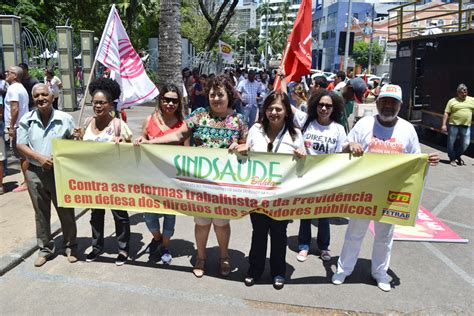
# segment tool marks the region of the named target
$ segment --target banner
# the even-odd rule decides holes
[[[158,90],[154,83],[150,80],[146,73],[144,66],[139,56],[133,47],[128,36],[117,11],[114,4],[112,5],[97,51],[96,59],[111,70],[111,74],[110,78],[118,82],[121,88],[121,95],[118,104],[118,108],[126,108],[135,105],[153,100],[158,94]]]
[[[467,243],[469,240],[461,238],[461,237],[434,215],[424,208],[420,207],[416,221],[416,225],[414,227],[396,226],[394,232],[393,240],[398,241],[418,241],[462,243]],[[372,221],[369,228],[374,235],[374,227]]]
[[[225,63],[232,64],[233,62],[233,50],[231,46],[231,45],[228,44],[220,40],[219,39],[218,45],[219,43],[219,51],[221,54],[222,58]]]
[[[54,140],[53,146],[55,175],[58,201],[60,206],[130,210],[207,217],[238,219],[252,212],[261,212],[277,220],[328,217],[356,217],[402,225],[414,225],[427,169],[427,154],[366,154],[358,159],[347,154],[316,155],[298,159],[291,155],[267,153],[251,153],[247,157],[230,154],[224,149],[216,149],[162,145],[141,145],[88,142],[64,140]]]

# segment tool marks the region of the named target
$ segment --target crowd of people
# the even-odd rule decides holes
[[[71,116],[55,108],[56,91],[53,86],[54,79],[47,76],[44,83],[36,83],[30,88],[32,103],[30,109],[27,89],[21,83],[23,72],[21,67],[12,66],[6,71],[8,85],[4,116],[8,134],[14,141],[15,152],[24,163],[25,183],[35,211],[39,254],[33,265],[39,267],[46,263],[55,252],[50,229],[51,203],[55,206],[59,216],[64,237],[63,241],[68,261],[72,263],[78,260],[74,210],[57,206],[52,156],[52,139],[57,138],[104,142],[132,142],[136,146],[147,144],[166,144],[226,149],[230,154],[235,152],[245,155],[250,151],[293,154],[296,160],[308,155],[350,153],[359,157],[365,152],[392,153],[421,153],[416,131],[411,124],[398,116],[402,103],[402,92],[400,86],[387,84],[376,91],[377,114],[362,118],[352,129],[348,122],[354,102],[361,102],[370,92],[362,78],[356,78],[346,81],[343,73],[338,73],[339,82],[329,91],[326,77],[318,76],[287,86],[285,75],[281,69],[274,73],[249,71],[246,77],[240,69],[220,74],[204,76],[196,69],[183,69],[183,87],[167,84],[161,87],[154,111],[144,118],[140,135],[134,138],[125,121],[114,116],[114,102],[120,97],[121,87],[110,78],[97,78],[89,87],[94,115],[77,127]],[[263,214],[251,213],[252,232],[248,271],[243,281],[248,286],[256,284],[264,272],[268,237],[270,237],[270,273],[276,290],[284,287],[286,275],[287,221],[275,220]],[[196,260],[191,272],[199,279],[206,274],[206,248],[210,231],[213,226],[219,246],[219,274],[225,278],[232,272],[232,264],[229,254],[229,243],[231,236],[231,220],[211,218],[195,217]],[[332,277],[333,284],[341,284],[353,271],[369,221],[362,219],[350,219],[336,272]],[[388,292],[391,288],[387,273],[392,248],[394,225],[376,223],[372,259],[372,275],[380,289]],[[176,216],[145,212],[144,219],[152,237],[147,249],[151,254],[159,254],[164,265],[172,262],[170,241],[175,232]],[[130,238],[130,223],[127,211],[111,210],[115,225],[117,244],[117,265],[125,264],[129,256]],[[86,262],[94,261],[104,251],[104,210],[94,209],[91,213],[92,249],[86,256]],[[329,218],[318,219],[317,244],[320,258],[325,261],[331,260]],[[457,114],[467,96],[467,88],[461,84],[456,101],[448,103],[445,128],[449,117],[449,132],[455,132],[455,126],[467,123]],[[303,262],[308,258],[311,241],[311,219],[299,221],[297,261]],[[450,149],[450,159],[462,165],[461,152]],[[431,153],[428,158],[430,165],[436,165],[440,159],[437,153]],[[280,88],[275,90],[273,86],[276,76],[281,80]],[[6,158],[4,149],[0,158]]]

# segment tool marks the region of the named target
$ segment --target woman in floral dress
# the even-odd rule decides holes
[[[248,129],[243,116],[235,111],[233,106],[235,99],[231,82],[225,75],[217,75],[209,81],[206,89],[209,107],[209,109],[203,108],[199,108],[192,112],[186,120],[186,123],[174,132],[155,139],[143,141],[142,143],[174,143],[178,144],[191,135],[195,146],[209,148],[220,148],[231,149],[240,144],[244,144],[246,140]],[[230,225],[229,220],[225,219],[195,217],[195,233],[197,249],[197,254],[196,261],[193,271],[194,275],[199,278],[203,276],[205,272],[206,248],[208,238],[211,226],[213,224],[219,246],[219,274],[227,278],[231,271],[231,267],[228,252],[228,247],[230,236]]]

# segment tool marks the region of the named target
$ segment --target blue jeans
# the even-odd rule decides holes
[[[328,250],[330,242],[330,229],[329,218],[319,218],[318,222],[317,245],[319,250]],[[300,251],[303,250],[309,251],[311,240],[311,219],[304,219],[300,220],[300,224],[298,238],[298,248]]]
[[[243,113],[249,129],[252,127],[255,122],[258,109],[257,105],[253,105],[247,104],[247,105],[243,107]]]
[[[176,216],[174,215],[163,214],[151,213],[144,213],[144,218],[147,226],[150,232],[160,232],[160,225],[159,218],[164,217],[163,224],[163,230],[162,235],[165,237],[172,237],[174,233],[174,229],[176,220]]]
[[[242,105],[240,100],[236,100],[235,104],[235,108],[236,112],[243,115],[244,114],[243,112]]]
[[[447,150],[450,161],[460,159],[461,155],[466,151],[469,145],[470,141],[470,126],[458,125],[453,125],[449,124],[448,129]],[[458,133],[460,137],[460,146],[454,149],[454,146]]]

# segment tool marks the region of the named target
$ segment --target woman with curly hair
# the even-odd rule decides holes
[[[144,140],[141,144],[167,144],[171,143],[178,144],[182,142],[187,138],[192,136],[195,146],[209,148],[234,148],[239,144],[245,143],[248,131],[247,125],[243,116],[237,113],[233,108],[235,98],[232,85],[227,77],[223,75],[218,75],[209,79],[206,90],[209,108],[199,108],[192,112],[183,125],[175,131],[161,137],[149,140]],[[211,218],[195,217],[195,233],[197,249],[197,253],[196,262],[193,269],[194,275],[199,278],[203,276],[205,272],[206,248],[211,226],[213,224],[217,239],[219,247],[219,274],[225,277],[229,276],[231,269],[228,248],[231,230],[229,220],[225,219]]]
[[[112,117],[111,112],[114,108],[113,102],[120,97],[121,89],[117,82],[108,78],[99,78],[91,83],[89,87],[89,92],[92,97],[93,110],[95,114],[93,117],[86,119],[84,128],[80,128],[75,130],[74,136],[85,141],[110,142],[131,142],[132,133],[127,124],[119,119]],[[126,262],[128,258],[130,234],[130,225],[128,211],[115,210],[111,210],[114,218],[119,251],[115,264],[122,265]],[[97,259],[100,254],[104,251],[104,222],[105,210],[101,209],[92,209],[90,222],[92,229],[92,250],[86,257],[86,262],[91,262]]]
[[[146,117],[142,126],[142,134],[134,141],[134,145],[138,145],[146,140],[150,140],[162,137],[177,130],[184,125],[183,108],[181,93],[176,85],[172,84],[166,84],[160,90],[160,95],[154,112]],[[161,256],[161,261],[165,264],[171,264],[172,256],[168,249],[170,240],[174,233],[176,219],[176,215],[167,214],[145,213],[144,218],[147,226],[153,237],[148,247],[149,253],[153,254],[160,250]],[[179,145],[189,146],[189,138],[188,138],[179,143]],[[163,232],[160,231],[160,217],[163,217]]]
[[[345,128],[340,124],[341,116],[341,112],[344,105],[342,98],[332,91],[322,90],[308,98],[308,114],[293,107],[294,119],[296,126],[302,130],[305,147],[306,152],[311,155],[336,153],[342,151],[342,147],[346,137]],[[318,221],[318,228],[317,243],[320,254],[320,258],[325,261],[329,261],[331,257],[329,252],[330,232],[329,218],[320,218]],[[306,260],[309,253],[311,238],[311,219],[302,219],[300,225],[298,239],[298,244],[299,252],[296,259],[301,262]]]

